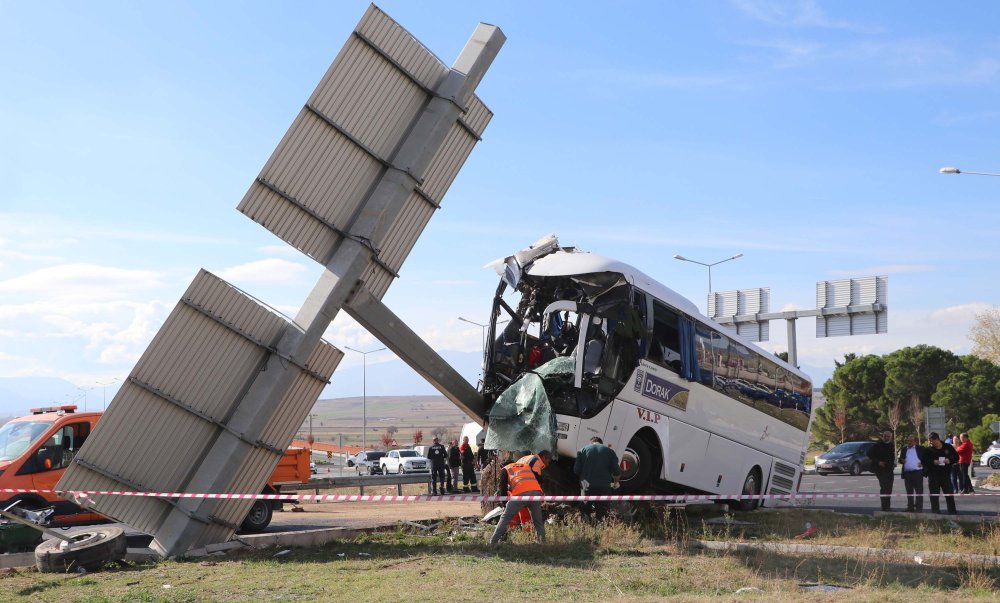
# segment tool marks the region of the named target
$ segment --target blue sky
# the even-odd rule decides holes
[[[380,6],[450,65],[479,20],[500,26],[509,38],[478,92],[496,116],[384,300],[437,349],[470,352],[480,349],[481,331],[456,317],[484,321],[497,277],[481,266],[553,232],[567,243],[633,264],[705,308],[706,269],[671,259],[677,253],[706,263],[743,252],[745,256],[713,269],[715,290],[770,286],[772,309],[814,307],[816,280],[889,274],[889,335],[817,340],[811,318],[799,321],[799,362],[820,384],[845,352],[882,353],[921,342],[968,353],[967,331],[975,313],[997,303],[1000,179],[938,174],[940,166],[1000,172],[994,141],[1000,139],[1000,4],[981,2],[944,6],[928,2],[835,3],[736,0],[704,3],[383,2]],[[58,376],[85,387],[125,376],[201,266],[292,316],[319,275],[319,267],[235,210],[236,205],[368,5],[361,1],[324,2],[3,3],[0,43],[0,376]],[[370,349],[381,345],[351,321],[338,318],[326,335],[333,344]],[[784,325],[774,323],[768,350],[785,350]],[[393,357],[370,356],[369,367]],[[350,354],[342,367],[361,362]]]

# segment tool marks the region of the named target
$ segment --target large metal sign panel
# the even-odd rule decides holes
[[[246,391],[274,351],[273,344],[288,329],[297,329],[289,320],[214,275],[201,270],[164,323],[61,480],[56,489],[161,492],[189,492],[188,483],[211,443],[228,429],[226,423]],[[291,417],[308,413],[344,354],[324,341],[305,362],[285,359],[290,368],[299,374],[281,403],[290,409],[289,418],[275,421],[255,440],[243,442],[248,450],[247,462],[232,468],[231,480],[220,492],[259,492],[290,442],[300,422],[290,425]],[[144,532],[155,534],[174,501],[148,497],[95,496],[87,506]],[[242,521],[253,501],[233,500],[218,504],[198,544],[225,541]]]
[[[377,8],[371,6],[240,204],[241,211],[326,267],[292,323],[207,273],[200,274],[154,340],[60,484],[62,489],[258,493],[343,355],[320,338],[347,302],[362,319],[391,316],[379,301],[488,122],[491,114],[473,93],[506,38],[496,26],[480,24],[451,69]],[[155,536],[150,547],[164,556],[179,555],[193,547],[228,540],[252,501],[185,498],[179,500],[96,497],[95,509]],[[396,335],[393,349],[444,384],[462,380],[426,347],[413,346],[407,337]],[[481,396],[470,386],[456,394],[470,409],[481,403]]]
[[[376,249],[365,284],[376,299],[381,299],[493,115],[473,94],[427,167],[419,173],[396,160],[394,153],[450,69],[376,6],[370,7],[238,206],[238,210],[325,266],[341,241],[350,235],[350,223],[367,203],[373,187],[386,171],[397,170],[408,175],[413,186],[401,211],[378,241],[365,241]]]
[[[883,334],[887,332],[887,298],[888,276],[872,276],[868,277],[817,282],[816,290],[817,308],[821,313],[816,319],[816,337],[826,337],[875,334]]]
[[[755,321],[743,320],[735,324],[729,324],[737,316],[746,317],[750,315],[765,314],[769,312],[770,295],[770,288],[755,288],[722,292],[711,292],[708,296],[708,316],[718,322],[724,322],[723,327],[725,331],[742,336],[750,341],[769,341],[769,320]]]

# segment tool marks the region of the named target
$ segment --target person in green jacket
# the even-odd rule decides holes
[[[596,436],[591,438],[591,443],[578,451],[574,467],[574,472],[580,481],[582,493],[586,495],[610,495],[618,488],[621,472],[617,455],[612,449],[604,444],[601,438]],[[605,501],[589,501],[583,505],[583,510],[588,516],[593,515],[598,520],[604,519],[610,507],[610,503]]]

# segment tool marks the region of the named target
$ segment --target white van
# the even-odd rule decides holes
[[[478,452],[479,449],[484,443],[486,435],[486,431],[479,423],[471,422],[464,425],[459,440],[459,445],[463,442],[465,437],[468,437],[471,446],[474,452]]]

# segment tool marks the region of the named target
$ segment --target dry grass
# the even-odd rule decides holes
[[[277,559],[272,551],[258,551],[227,557],[122,568],[81,577],[16,573],[0,576],[0,600],[107,601],[380,601],[442,600],[503,602],[508,601],[683,601],[736,600],[866,601],[875,600],[899,601],[957,596],[966,601],[996,599],[1000,570],[982,564],[920,565],[871,556],[860,558],[769,553],[729,554],[698,552],[684,545],[689,537],[722,536],[701,517],[672,514],[634,523],[615,521],[593,526],[571,512],[547,527],[547,544],[538,546],[530,533],[511,531],[510,541],[494,549],[486,545],[491,527],[464,528],[449,523],[431,532],[402,527],[315,549],[297,549]],[[826,520],[826,529],[840,530],[841,541],[863,538],[863,525],[832,524],[828,518],[796,512],[789,513],[789,534],[795,524],[807,519]],[[869,536],[884,542],[904,542],[903,527],[879,520],[869,527]],[[785,534],[770,517],[777,513],[757,513],[740,518],[766,521],[777,539]],[[849,589],[835,594],[805,591],[802,584],[836,585]],[[737,532],[734,526],[728,528],[733,537],[754,538]]]

